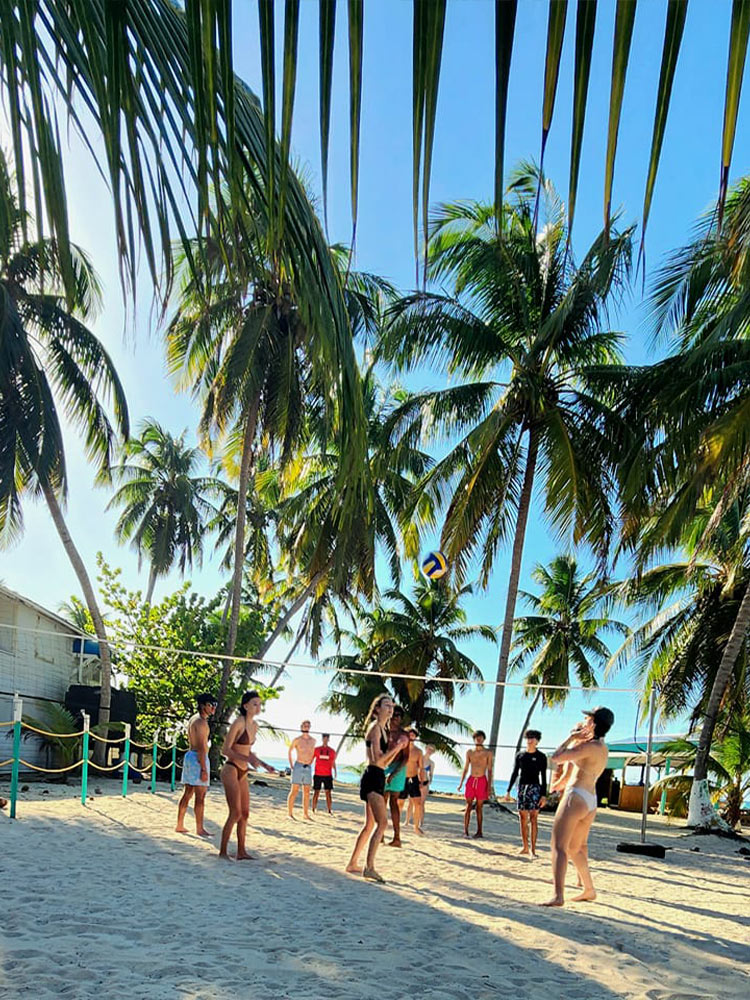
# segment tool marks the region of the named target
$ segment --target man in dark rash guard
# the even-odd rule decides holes
[[[538,811],[546,804],[547,780],[547,756],[537,748],[542,734],[536,730],[528,729],[525,734],[527,749],[517,755],[509,783],[506,798],[510,800],[510,792],[518,776],[518,805],[522,844],[521,854],[537,858],[536,847],[538,831]]]

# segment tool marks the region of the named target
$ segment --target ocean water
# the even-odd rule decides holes
[[[431,786],[431,791],[440,793],[444,793],[463,794],[463,790],[459,793],[457,788],[460,778],[460,773],[453,774],[435,774]],[[338,768],[338,781],[346,784],[359,785],[359,774],[349,770],[345,765]],[[288,767],[288,759],[265,757],[268,763],[283,771]],[[507,789],[507,781],[498,779],[495,783],[495,790],[497,795],[503,796]]]

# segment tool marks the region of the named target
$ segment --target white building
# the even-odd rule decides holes
[[[23,698],[23,715],[35,716],[42,714],[45,701],[64,703],[66,691],[71,684],[100,684],[100,666],[98,658],[74,652],[74,642],[79,650],[83,644],[70,636],[80,631],[69,622],[25,597],[0,585],[0,722],[11,721],[13,714],[13,697],[16,692]],[[22,744],[22,757],[31,763],[44,766],[46,759],[45,751],[37,740],[25,739]],[[12,756],[12,731],[10,727],[0,727],[0,762]],[[9,770],[9,764],[3,770]]]

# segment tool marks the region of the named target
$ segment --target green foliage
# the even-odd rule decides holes
[[[63,734],[72,734],[81,730],[81,723],[61,704],[50,702],[42,705],[39,716],[24,715],[22,719],[23,723],[56,735],[41,735],[28,730],[22,730],[23,739],[39,739],[43,745],[51,750],[54,756],[54,766],[64,767],[72,764],[81,758],[82,737],[63,738]]]
[[[129,591],[120,581],[121,571],[110,567],[100,554],[98,558],[100,592],[108,613],[109,634],[116,653],[116,671],[135,695],[138,706],[138,739],[150,740],[157,729],[164,735],[182,734],[188,719],[196,711],[195,698],[204,691],[217,694],[223,661],[219,655],[223,650],[226,628],[223,618],[225,595],[221,593],[209,601],[192,591],[189,581],[156,604],[147,605],[140,591]],[[257,654],[267,630],[264,614],[258,601],[253,607],[242,606],[235,656],[253,656]],[[256,682],[256,664],[238,664],[231,670],[227,704],[229,710],[237,706],[242,693],[249,685],[257,686],[264,698],[276,697],[277,693]],[[186,655],[192,652],[210,654],[204,656]],[[169,650],[183,650],[182,655]]]

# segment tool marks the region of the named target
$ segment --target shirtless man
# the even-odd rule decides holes
[[[385,788],[386,803],[390,803],[390,811],[393,830],[393,838],[387,845],[401,848],[402,844],[400,834],[402,800],[405,795],[406,773],[406,765],[409,755],[408,743],[393,759],[386,771],[387,780]],[[395,705],[391,719],[388,743],[388,753],[402,742],[405,732],[402,726],[403,720],[403,710]]]
[[[178,805],[178,814],[175,832],[188,833],[185,823],[185,817],[191,798],[195,795],[194,811],[197,835],[204,837],[212,836],[204,827],[205,796],[210,785],[210,768],[208,756],[209,742],[209,720],[215,713],[217,701],[212,695],[206,693],[199,695],[197,701],[198,712],[189,720],[187,733],[190,749],[184,754],[182,773],[182,782],[185,788]]]
[[[596,899],[596,895],[588,864],[588,836],[595,817],[597,805],[596,783],[607,764],[608,750],[603,738],[613,725],[614,716],[610,708],[599,707],[585,713],[586,722],[577,724],[566,739],[550,758],[551,764],[561,771],[564,764],[571,765],[569,778],[555,815],[551,840],[554,896],[542,905],[555,907],[564,905],[564,885],[569,859],[575,866],[584,889],[573,901],[588,901]]]
[[[287,802],[289,818],[294,819],[293,808],[301,785],[303,793],[303,815],[306,820],[312,819],[309,813],[310,790],[312,783],[312,765],[315,749],[315,740],[310,734],[311,724],[308,719],[301,723],[301,735],[295,738],[289,746],[288,757],[291,770],[291,787]],[[292,757],[296,751],[296,762]]]
[[[469,837],[469,824],[472,810],[476,806],[477,831],[474,836],[476,840],[483,838],[483,809],[484,803],[493,792],[492,780],[493,762],[493,755],[491,751],[484,747],[485,733],[480,730],[473,734],[475,749],[467,751],[465,765],[458,788],[459,792],[470,769],[470,775],[466,785],[465,796],[467,803],[464,816],[464,828],[465,836]]]
[[[413,729],[407,729],[406,733],[409,739],[409,755],[406,766],[406,774],[405,791],[414,810],[414,829],[417,834],[423,835],[422,824],[423,811],[422,798],[422,786],[426,779],[424,767],[424,753],[416,744],[418,733]]]

